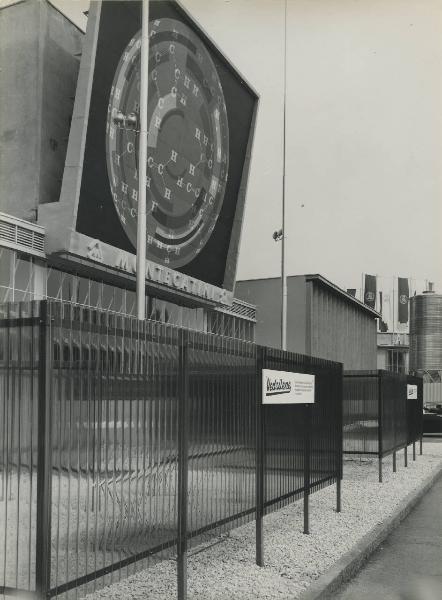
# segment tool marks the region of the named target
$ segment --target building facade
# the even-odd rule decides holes
[[[123,46],[131,42],[129,31],[139,28],[139,14],[124,3],[115,3],[111,12],[107,3],[95,3],[90,15],[86,35],[46,0],[26,0],[9,4],[1,9],[2,37],[0,41],[2,102],[0,106],[0,132],[2,143],[0,166],[0,303],[25,301],[51,298],[129,315],[136,315],[134,251],[123,210],[128,204],[113,191],[116,176],[109,161],[112,152],[107,109],[98,114],[94,107],[94,88],[101,90],[104,76],[109,78],[109,91],[105,101],[116,102],[111,79],[117,80],[122,67],[115,57],[115,72],[99,57],[100,43],[105,57],[106,44],[105,33],[118,9],[128,26],[118,28]],[[232,297],[234,280],[257,99],[256,93],[243,82],[241,91],[248,100],[248,119],[240,141],[230,140],[232,129],[225,120],[233,118],[227,95],[216,131],[215,143],[224,142],[218,153],[221,158],[207,156],[217,174],[198,173],[200,180],[207,178],[213,194],[201,208],[202,193],[196,200],[184,198],[193,214],[199,204],[199,219],[192,244],[186,248],[187,233],[171,231],[179,216],[170,215],[161,232],[166,231],[170,243],[157,241],[153,230],[149,236],[157,245],[148,249],[148,266],[146,272],[146,318],[207,332],[254,341],[255,307]],[[176,25],[199,46],[205,69],[213,69],[213,78],[228,78],[231,86],[240,79],[233,66],[223,75],[224,57],[185,12],[173,4],[159,3],[154,10],[170,10],[155,22],[161,27],[173,18]],[[152,161],[157,160],[165,143],[173,144],[173,133],[182,126],[179,122],[168,132],[168,112],[161,116],[165,124],[161,131],[171,139],[160,139]],[[198,96],[196,79],[201,71],[195,69],[184,82],[193,81],[194,102],[201,102],[200,112],[211,110],[206,97]],[[233,183],[227,190],[221,184],[221,176],[227,178],[228,164],[239,163],[243,167],[230,176]],[[86,156],[100,136],[108,138],[101,156]],[[211,123],[205,118],[206,131],[199,132],[210,146]],[[127,190],[125,167],[120,173],[119,190]],[[225,248],[219,261],[212,251],[215,242]],[[89,167],[94,185],[85,186],[85,173]],[[103,166],[101,180],[93,171],[100,160]],[[114,239],[101,237],[107,223]],[[179,250],[188,252],[189,259],[176,260]],[[184,94],[178,84],[176,95],[184,101]],[[179,234],[183,242],[172,246]],[[140,59],[134,53],[133,66]],[[172,172],[171,181],[179,182]],[[162,73],[165,82],[169,73]],[[117,135],[126,135],[122,128]]]
[[[403,333],[383,332],[377,334],[377,365],[379,369],[402,373],[409,373],[409,333]]]
[[[377,369],[377,345],[376,338],[378,313],[320,275],[307,275],[291,276],[287,278],[287,350],[342,362],[345,370]],[[256,342],[262,344],[277,347],[281,347],[281,282],[280,278],[237,281],[235,292],[236,297],[256,305]]]

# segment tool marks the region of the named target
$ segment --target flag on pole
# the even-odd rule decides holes
[[[409,317],[409,286],[408,279],[398,277],[398,322],[403,324],[408,323]]]
[[[374,309],[376,304],[376,276],[365,274],[364,298],[364,303]]]

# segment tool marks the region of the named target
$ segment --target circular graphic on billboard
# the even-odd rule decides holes
[[[214,228],[223,204],[228,174],[229,138],[226,104],[220,80],[211,56],[198,36],[185,24],[173,19],[163,18],[150,23],[149,32],[147,178],[147,258],[174,268],[187,264],[203,249]],[[138,204],[138,166],[140,73],[141,32],[137,33],[129,42],[120,59],[114,78],[109,100],[106,133],[107,168],[113,201],[121,223],[132,244],[136,248]]]

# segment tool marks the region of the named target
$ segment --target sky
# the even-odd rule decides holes
[[[425,280],[435,281],[437,291],[442,292],[442,4],[437,0],[287,0],[286,119],[286,153],[283,161],[284,53],[285,0],[181,0],[183,4],[261,96],[249,180],[237,279],[280,276],[282,244],[273,242],[272,233],[282,226],[282,192],[285,161],[286,237],[286,274],[320,273],[342,287],[360,288],[362,273],[379,275],[379,288],[390,291],[394,276],[409,277],[418,293],[424,289]],[[87,0],[52,0],[74,19],[85,19],[81,13],[88,4]]]

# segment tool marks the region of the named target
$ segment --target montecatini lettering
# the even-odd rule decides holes
[[[280,391],[290,392],[291,390],[291,382],[289,381],[285,381],[282,379],[277,379],[272,381],[271,379],[267,378],[267,392],[271,392]]]

